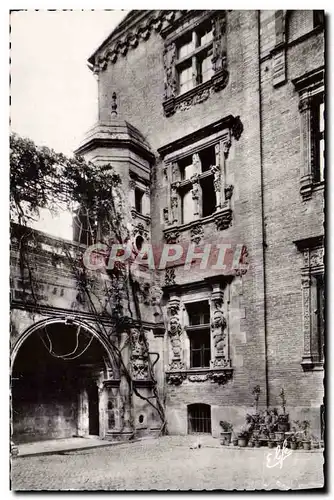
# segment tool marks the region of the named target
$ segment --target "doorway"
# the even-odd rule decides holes
[[[96,384],[90,384],[88,388],[87,387],[88,399],[89,425],[89,434],[92,435],[99,436],[99,401],[98,388]]]

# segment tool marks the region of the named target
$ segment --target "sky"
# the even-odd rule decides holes
[[[45,145],[70,156],[79,144],[85,132],[96,122],[98,109],[97,94],[97,80],[87,65],[87,59],[110,33],[121,19],[126,15],[127,11],[84,10],[66,11],[31,10],[25,11],[11,12],[11,47],[11,107],[10,111],[11,131],[31,139],[38,145]],[[40,219],[34,226],[56,236],[72,239],[71,216],[67,213],[59,214],[54,218],[44,209]]]

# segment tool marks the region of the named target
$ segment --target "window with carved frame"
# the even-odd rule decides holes
[[[178,111],[182,111],[193,105],[206,100],[210,95],[212,90],[217,91],[221,90],[227,85],[228,75],[226,64],[226,11],[196,11],[186,14],[178,25],[166,33],[162,32],[165,42],[163,59],[165,74],[163,107],[166,117]]]
[[[294,242],[303,255],[303,266],[301,270],[302,299],[303,311],[304,352],[302,358],[302,366],[304,370],[311,370],[323,367],[324,357],[324,308],[325,298],[324,275],[324,254],[323,237],[317,237]]]
[[[300,125],[301,143],[301,167],[300,192],[304,200],[311,198],[314,189],[321,186],[324,181],[325,157],[325,110],[324,87],[324,67],[319,68],[310,72],[297,79],[293,80],[294,85],[299,94]]]

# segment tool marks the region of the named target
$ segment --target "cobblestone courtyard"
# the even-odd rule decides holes
[[[267,448],[253,449],[238,449],[218,447],[218,441],[214,444],[206,444],[204,439],[202,448],[190,449],[191,444],[195,442],[194,437],[167,436],[156,440],[149,440],[88,450],[59,453],[51,455],[14,458],[12,462],[12,490],[21,490],[163,490],[264,489],[295,489],[320,488],[323,484],[323,455],[319,452],[311,452],[295,451],[285,458],[281,469],[279,464],[273,467],[267,467],[267,454],[272,453],[269,465],[275,465],[275,451]]]

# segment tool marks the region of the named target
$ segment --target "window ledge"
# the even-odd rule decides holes
[[[163,231],[165,240],[169,244],[174,244],[179,242],[180,234],[190,230],[190,240],[198,245],[204,236],[204,231],[203,226],[215,222],[217,230],[223,230],[229,228],[232,222],[232,212],[230,202],[230,200],[226,200],[223,207],[209,216],[194,220],[188,223],[180,225],[174,225]]]
[[[319,182],[315,182],[313,181],[311,176],[310,175],[306,175],[301,180],[300,191],[303,201],[311,200],[313,192],[324,190],[324,181]]]
[[[169,385],[181,385],[183,381],[187,380],[190,382],[204,382],[208,381],[214,383],[218,383],[219,385],[223,385],[227,383],[232,377],[233,373],[233,367],[228,366],[221,368],[191,368],[187,369],[185,368],[181,368],[182,364],[179,362],[180,369],[173,369],[166,372],[166,380]]]
[[[149,215],[145,215],[139,212],[133,207],[131,210],[131,213],[132,219],[139,219],[146,223],[147,226],[149,226],[151,221],[151,217]]]
[[[183,111],[189,109],[193,106],[202,102],[208,99],[212,93],[217,92],[225,88],[228,82],[228,73],[226,69],[222,69],[214,74],[211,79],[196,86],[185,93],[166,99],[163,103],[163,108],[166,117],[170,116],[179,111]]]
[[[309,358],[305,358],[301,363],[302,368],[304,372],[307,371],[323,371],[324,369],[324,363],[320,361],[313,361],[313,360]]]

